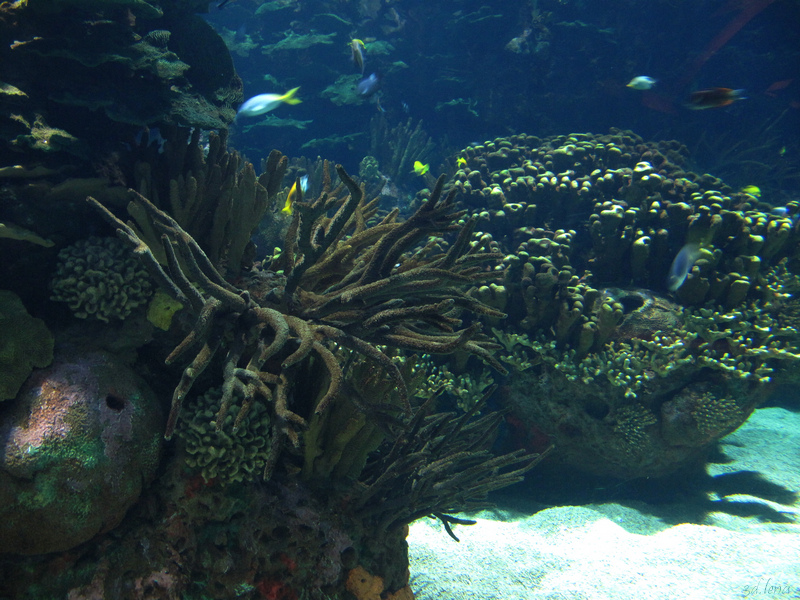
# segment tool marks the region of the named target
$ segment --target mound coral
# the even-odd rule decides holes
[[[154,475],[160,454],[162,413],[153,393],[145,383],[127,367],[107,354],[93,353],[56,359],[52,366],[33,375],[12,405],[3,411],[0,420],[0,435],[4,441],[0,461],[0,553],[41,554],[66,550],[116,526],[139,496],[143,487]]]
[[[548,433],[558,446],[556,457],[591,472],[627,477],[661,475],[700,455],[709,444],[742,423],[767,393],[769,381],[791,379],[792,368],[800,359],[800,332],[788,316],[797,299],[793,282],[800,267],[800,204],[790,203],[786,211],[776,211],[710,175],[689,172],[687,152],[676,142],[647,143],[631,132],[614,130],[608,135],[575,134],[544,139],[520,135],[471,146],[460,152],[454,182],[471,214],[478,217],[484,245],[506,254],[497,282],[476,288],[472,295],[509,315],[508,320],[491,323],[507,349],[500,358],[517,370],[509,400],[523,420]],[[700,256],[672,298],[666,281],[673,259],[688,242],[701,246]],[[683,442],[673,432],[678,421],[685,424]]]

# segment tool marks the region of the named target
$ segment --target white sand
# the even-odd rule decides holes
[[[539,599],[566,600],[677,600],[681,599],[722,600],[743,598],[800,599],[800,501],[789,492],[800,490],[800,414],[776,408],[760,409],[744,426],[723,440],[722,450],[733,462],[708,465],[711,476],[757,470],[763,480],[783,493],[776,495],[787,504],[761,498],[748,493],[708,499],[726,502],[724,510],[708,513],[702,523],[667,524],[656,515],[668,513],[672,523],[683,509],[688,520],[701,513],[696,506],[650,507],[642,503],[633,508],[616,504],[552,507],[530,516],[493,511],[481,512],[476,525],[456,527],[460,544],[448,537],[437,521],[425,519],[412,525],[409,537],[413,587],[418,600],[518,600]],[[782,522],[762,522],[758,516],[735,516],[741,514],[764,513],[753,508],[767,507],[766,512]],[[730,502],[748,510],[730,510]]]

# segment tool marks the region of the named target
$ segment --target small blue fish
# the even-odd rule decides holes
[[[369,97],[376,93],[380,89],[381,83],[379,76],[373,72],[370,76],[360,81],[357,86],[357,92],[359,96],[365,97]]]
[[[657,82],[658,81],[648,76],[636,76],[625,86],[637,90],[648,90],[654,87]]]
[[[678,290],[683,284],[692,268],[701,255],[701,248],[699,244],[695,243],[687,243],[678,253],[672,263],[667,279],[667,287],[669,291],[674,292]]]

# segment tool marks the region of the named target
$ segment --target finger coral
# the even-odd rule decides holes
[[[516,371],[509,399],[517,416],[548,434],[558,448],[555,457],[585,470],[622,477],[661,475],[701,455],[702,448],[740,424],[766,395],[768,382],[792,380],[792,365],[798,364],[798,329],[792,319],[800,244],[797,202],[778,212],[711,175],[690,172],[688,151],[675,141],[647,142],[630,132],[613,130],[607,135],[577,134],[541,138],[521,134],[469,146],[459,153],[454,181],[484,243],[505,255],[496,281],[473,290],[473,296],[509,314],[507,320],[490,323],[502,345],[501,360]],[[684,281],[674,288],[667,282],[673,260],[687,245],[698,249]],[[693,429],[675,423],[694,422]],[[681,443],[676,429],[686,433]]]

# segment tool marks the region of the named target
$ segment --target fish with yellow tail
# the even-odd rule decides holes
[[[412,172],[419,176],[425,175],[429,170],[429,164],[424,164],[418,160],[414,162]]]
[[[456,163],[457,168],[461,169],[467,167],[467,163],[468,164],[466,159],[462,157],[458,157],[460,158],[457,158]]]
[[[303,176],[303,177],[296,179],[287,196],[284,207],[281,209],[281,213],[291,215],[294,203],[298,201],[302,202],[304,195],[308,188],[308,175]]]
[[[352,56],[352,60],[355,65],[360,71],[362,75],[364,74],[365,56],[365,51],[366,47],[364,42],[362,40],[353,38],[350,43],[350,47]]]
[[[696,243],[686,243],[676,256],[671,265],[667,279],[667,289],[671,292],[675,292],[682,286],[691,270],[696,262],[702,255],[701,245]]]
[[[252,117],[267,113],[273,110],[282,104],[296,105],[303,102],[295,96],[300,87],[296,87],[288,91],[284,94],[260,94],[249,99],[242,104],[237,113],[236,117]]]

